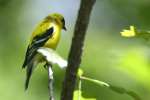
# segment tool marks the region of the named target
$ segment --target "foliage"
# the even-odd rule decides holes
[[[93,83],[98,85],[102,87],[105,87],[117,93],[122,94],[126,94],[132,97],[133,98],[135,99],[133,100],[141,100],[141,99],[135,92],[128,90],[127,90],[123,88],[118,86],[114,86],[105,82],[94,79],[87,77],[83,76],[83,70],[81,69],[78,70],[78,75],[79,81],[78,90],[74,91],[74,100],[96,100],[96,98],[89,98],[91,99],[87,98],[85,98],[82,96],[82,92],[81,88],[82,90],[81,86],[81,84],[82,86],[81,81],[85,80]]]
[[[121,32],[120,32],[123,37],[137,37],[142,39],[149,40],[150,38],[150,31],[137,30],[135,26],[130,26],[130,29],[128,30],[125,29]]]

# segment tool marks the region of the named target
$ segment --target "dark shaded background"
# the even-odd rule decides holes
[[[149,11],[150,7],[150,1],[148,0],[97,0],[96,4],[92,13],[91,19],[85,44],[83,58],[81,66],[84,71],[86,76],[100,80],[105,81],[114,85],[123,87],[127,89],[132,90],[136,92],[141,96],[143,100],[150,100],[150,48],[148,47],[149,43],[142,40],[134,39],[129,39],[121,37],[119,32],[123,29],[129,27],[129,25],[135,25],[138,29],[145,30],[149,30],[150,24],[150,15]],[[41,66],[36,69],[33,75],[29,89],[25,93],[24,89],[25,71],[21,69],[21,68],[24,57],[25,52],[29,39],[31,33],[35,27],[41,20],[43,18],[50,13],[57,12],[63,14],[65,18],[68,31],[66,32],[62,31],[62,38],[59,45],[57,50],[63,57],[67,59],[68,53],[70,47],[71,39],[75,22],[80,0],[0,0],[0,99],[3,100],[46,100],[48,99],[48,88],[47,73],[45,69]],[[126,95],[120,95],[109,90],[105,88],[100,87],[92,83],[87,82],[83,82],[83,96],[88,97],[95,97],[99,100],[131,100],[133,99]],[[55,93],[56,98],[59,98],[63,78],[64,70],[62,70],[56,66],[54,67],[55,87]]]

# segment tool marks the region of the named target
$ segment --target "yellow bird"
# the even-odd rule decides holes
[[[28,87],[29,82],[32,72],[34,68],[35,67],[36,67],[38,63],[43,62],[44,62],[44,61],[43,57],[38,54],[37,52],[38,48],[43,47],[45,47],[50,48],[55,50],[60,39],[60,35],[61,29],[67,30],[66,29],[65,24],[65,20],[63,16],[61,14],[55,13],[54,14],[50,14],[45,18],[44,19],[35,29],[32,34],[31,37],[26,53],[24,62],[22,68],[26,68],[26,76],[25,89],[29,88]]]

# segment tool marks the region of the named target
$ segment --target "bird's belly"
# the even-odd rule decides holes
[[[44,47],[47,47],[52,49],[56,49],[57,46],[60,39],[60,34],[58,32],[57,34],[53,34],[55,35],[53,36],[45,43]]]

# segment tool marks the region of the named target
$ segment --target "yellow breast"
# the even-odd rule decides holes
[[[57,46],[60,39],[60,37],[61,27],[57,25],[52,25],[53,29],[54,27],[54,32],[53,33],[51,38],[50,36],[50,39],[45,43],[44,47],[53,48],[51,49],[56,49]]]

